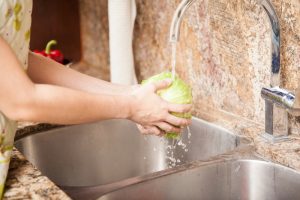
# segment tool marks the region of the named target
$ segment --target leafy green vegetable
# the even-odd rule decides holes
[[[191,104],[192,102],[192,91],[190,86],[177,76],[176,75],[172,83],[168,88],[161,90],[157,91],[157,94],[163,98],[165,100],[172,103],[181,104]],[[166,79],[171,79],[173,75],[169,72],[164,72],[159,74],[158,74],[149,78],[149,79],[142,81],[142,85],[144,84],[157,82]],[[191,113],[174,113],[174,112],[170,114],[172,114],[178,117],[190,119],[192,117]],[[169,138],[177,138],[179,134],[170,132],[171,133],[166,133],[166,137]]]

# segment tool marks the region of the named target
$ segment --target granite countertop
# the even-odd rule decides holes
[[[295,135],[291,135],[291,140],[289,141],[272,144],[265,141],[261,136],[264,130],[263,126],[248,120],[228,113],[199,105],[201,108],[201,112],[194,113],[195,116],[223,127],[231,131],[236,134],[244,136],[252,140],[257,153],[263,157],[274,162],[287,166],[300,171],[300,137]],[[61,190],[28,161],[24,157],[17,149],[14,148],[4,194],[4,199],[71,199]],[[27,135],[33,134],[37,132],[47,130],[58,127],[57,125],[41,124],[34,125],[30,124],[23,124],[17,133],[15,138],[21,138]]]
[[[35,168],[31,163],[24,158],[24,157],[18,150],[14,149],[7,178],[4,195],[3,199],[10,199],[8,200],[17,199],[53,199],[66,200],[71,199],[51,181],[46,177],[42,175],[40,171]]]
[[[8,200],[17,199],[51,199],[67,200],[72,198],[69,197],[48,178],[45,176],[22,155],[18,150],[14,148],[13,151],[6,183],[5,186],[5,190],[3,199],[10,199]],[[32,134],[39,132],[43,130],[47,130],[58,127],[58,125],[25,123],[19,125],[19,129],[16,134],[16,139],[23,137],[27,135]]]
[[[58,200],[72,199],[69,197],[48,178],[45,176],[22,155],[18,150],[14,148],[5,187],[4,195],[3,199],[10,199],[8,200],[17,199],[60,199]],[[15,137],[15,140],[43,131],[44,131],[59,127],[62,127],[62,125],[57,125],[42,123],[18,123],[18,130]],[[108,73],[101,72],[101,73],[91,70],[85,62],[79,62],[71,67],[85,73],[93,75],[99,78],[106,80],[108,79]]]

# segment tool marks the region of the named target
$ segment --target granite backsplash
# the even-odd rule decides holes
[[[264,86],[269,86],[270,82],[271,32],[268,17],[256,0],[239,0],[235,1],[219,0],[198,0],[188,9],[181,26],[181,34],[180,41],[177,46],[177,71],[180,76],[192,85],[195,105],[195,113],[205,106],[212,107],[242,117],[260,124],[264,124],[264,102],[260,95],[260,89]],[[133,42],[136,68],[138,79],[141,80],[160,72],[170,69],[171,57],[171,48],[168,41],[170,24],[174,11],[181,0],[154,0],[150,1],[136,0],[137,6],[137,17],[135,25],[134,38]],[[109,75],[107,1],[89,0],[80,0],[81,28],[82,36],[83,62],[88,63],[87,71],[100,70],[104,73],[103,78],[108,79]],[[300,80],[300,0],[271,0],[280,19],[281,33],[281,86],[293,90],[297,88]],[[300,118],[291,118],[292,133],[300,136]]]

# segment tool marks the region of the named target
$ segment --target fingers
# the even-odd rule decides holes
[[[154,92],[156,92],[158,90],[164,89],[168,87],[172,82],[172,80],[170,79],[166,79],[164,80],[152,83]]]
[[[181,131],[181,129],[177,127],[173,126],[172,125],[165,122],[159,122],[155,124],[155,125],[161,129],[166,132],[173,132],[180,133]]]
[[[150,134],[159,136],[164,135],[164,132],[157,127],[155,126],[144,126],[137,124],[137,126],[141,133],[145,135],[149,135]]]
[[[167,121],[168,123],[178,127],[184,127],[190,124],[191,122],[191,120],[189,119],[180,118],[173,115],[169,114],[166,119],[166,123]]]
[[[170,104],[168,105],[168,109],[170,112],[183,113],[187,113],[191,111],[192,105],[190,104]]]

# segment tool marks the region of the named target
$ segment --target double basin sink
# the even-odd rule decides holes
[[[292,169],[263,160],[254,155],[249,140],[233,134],[227,130],[197,118],[193,118],[190,130],[186,129],[182,135],[180,141],[152,136],[141,136],[134,123],[124,120],[109,120],[95,123],[58,128],[22,138],[16,141],[15,145],[25,156],[31,162],[43,173],[74,199],[186,199],[300,199],[300,174]]]

